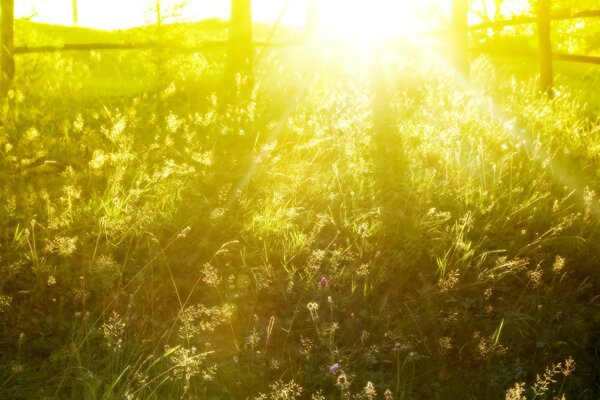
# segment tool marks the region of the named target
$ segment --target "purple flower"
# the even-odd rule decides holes
[[[366,223],[362,223],[358,228],[358,233],[361,234],[365,234],[368,228],[368,223],[364,222]]]
[[[324,276],[320,279],[319,286],[322,288],[328,287],[329,283],[328,279]]]
[[[329,367],[329,371],[331,374],[335,374],[340,368],[342,366],[338,363],[335,363]]]

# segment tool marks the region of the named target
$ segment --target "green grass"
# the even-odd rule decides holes
[[[597,398],[600,393],[598,282],[600,163],[598,69],[557,63],[557,96],[552,102],[536,94],[534,66],[525,60],[478,58],[469,82],[454,79],[442,59],[413,49],[357,54],[338,48],[316,54],[305,48],[267,52],[257,67],[257,88],[250,98],[226,105],[215,92],[224,56],[218,53],[198,66],[194,55],[163,61],[141,51],[24,56],[19,60],[16,90],[3,105],[0,138],[0,398],[137,399],[322,399],[497,399]]]
[[[67,97],[95,101],[99,98],[119,101],[123,97],[131,98],[142,92],[157,92],[163,90],[170,83],[183,86],[189,91],[213,91],[219,85],[219,77],[225,61],[224,48],[215,48],[188,54],[180,54],[171,50],[172,46],[196,46],[209,41],[225,41],[227,37],[227,22],[219,19],[208,19],[201,22],[169,24],[160,27],[148,26],[124,30],[108,31],[43,24],[20,20],[16,25],[15,46],[34,46],[97,43],[141,43],[156,42],[165,46],[158,51],[135,50],[129,51],[113,50],[82,52],[69,51],[60,53],[28,54],[17,57],[17,70],[23,72],[18,78],[18,87],[25,91],[30,82],[36,82],[36,88],[27,89],[33,96],[37,92],[63,98]],[[271,38],[272,25],[257,22],[254,27],[254,38],[258,41],[268,40],[281,41],[298,40],[302,35],[296,28],[280,27]],[[169,83],[163,78],[166,73],[171,74]]]

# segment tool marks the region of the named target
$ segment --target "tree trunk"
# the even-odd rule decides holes
[[[154,9],[155,17],[155,22],[156,26],[160,28],[162,25],[162,21],[163,19],[162,14],[161,1],[159,0],[155,0],[155,5]]]
[[[494,21],[497,21],[502,19],[501,12],[502,14],[502,8],[503,0],[495,0],[494,5],[495,3],[494,17]],[[499,40],[501,34],[502,28],[498,27],[494,28],[494,40]]]
[[[15,73],[14,54],[14,0],[0,0],[0,32],[2,48],[0,50],[0,88],[2,92],[2,95],[6,95],[9,89],[11,88]]]
[[[453,0],[452,5],[453,59],[456,71],[461,75],[468,76],[470,67],[469,65],[468,46],[468,12],[469,8],[468,4],[468,0]]]
[[[252,23],[251,0],[231,0],[230,28],[229,29],[229,47],[225,78],[226,84],[229,88],[236,88],[241,90],[251,87],[252,83],[253,48],[252,43]]]
[[[78,26],[78,0],[72,0],[72,16],[73,26]]]
[[[537,13],[538,23],[537,22],[538,30],[539,61],[540,63],[540,90],[552,98],[553,92],[553,70],[552,57],[551,34],[550,0],[539,0]]]

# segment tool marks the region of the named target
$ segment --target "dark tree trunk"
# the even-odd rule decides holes
[[[468,46],[468,12],[469,8],[468,4],[468,0],[453,0],[452,5],[452,20],[453,42],[453,59],[455,68],[458,73],[464,76],[468,76],[470,67],[469,65]]]
[[[72,14],[73,26],[78,26],[78,0],[72,0]]]
[[[544,93],[551,97],[553,94],[553,70],[552,57],[551,34],[550,0],[539,0],[537,13],[538,23],[538,33],[539,58],[540,64],[540,90]]]
[[[253,50],[252,39],[252,23],[251,0],[231,0],[231,6],[229,38],[229,47],[225,78],[227,87],[242,89],[251,87],[252,83]]]
[[[3,95],[5,95],[11,87],[15,75],[14,52],[14,0],[0,0],[0,32],[2,48],[0,50],[0,74],[1,72],[0,87]]]

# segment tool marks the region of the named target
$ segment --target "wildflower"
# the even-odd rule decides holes
[[[321,278],[319,284],[320,287],[323,288],[327,287],[329,284],[329,280],[324,276],[322,277]]]
[[[390,389],[386,389],[386,391],[384,393],[384,400],[393,400],[393,395]]]
[[[447,276],[440,279],[438,283],[440,290],[444,292],[452,289],[459,283],[460,272],[456,270],[455,271],[451,271]]]
[[[524,396],[525,390],[525,383],[521,382],[517,383],[505,393],[505,399],[508,400],[526,400],[526,397]]]
[[[329,371],[331,374],[335,374],[340,368],[342,366],[338,363],[335,363],[329,367]]]
[[[441,337],[438,341],[439,350],[441,355],[444,356],[448,354],[453,348],[452,343],[452,341],[450,337],[444,336],[446,337]]]
[[[336,380],[336,386],[338,386],[338,388],[344,392],[347,391],[350,386],[351,383],[348,378],[347,375],[342,372],[338,377]]]
[[[16,374],[21,373],[25,370],[24,365],[20,364],[15,364],[11,366],[12,373]]]
[[[270,386],[270,393],[262,393],[257,397],[253,398],[256,400],[268,399],[277,400],[293,400],[298,398],[301,396],[303,389],[293,380],[286,383],[282,381],[278,381],[271,385]]]
[[[321,390],[320,389],[317,393],[313,393],[311,396],[311,400],[325,400],[325,397],[323,395]]]
[[[538,264],[535,269],[536,270],[530,271],[527,274],[534,288],[539,286],[541,284],[542,278],[542,270],[539,264]]]
[[[110,350],[115,351],[122,349],[123,345],[123,337],[125,333],[126,325],[125,323],[117,312],[113,311],[112,315],[108,319],[101,327],[101,331],[106,341],[106,345]]]
[[[552,269],[555,274],[560,274],[562,271],[565,265],[565,258],[559,255],[558,255],[554,261]]]
[[[365,222],[358,227],[358,233],[362,235],[364,235],[366,232],[368,228],[368,224]]]
[[[363,278],[367,277],[369,274],[369,264],[367,263],[363,263],[362,265],[357,268],[356,273],[357,276]]]
[[[312,321],[316,324],[317,323],[319,319],[318,310],[319,307],[317,303],[313,302],[309,303],[307,305],[308,310],[309,310]],[[317,325],[317,331],[319,327]]]
[[[300,351],[300,354],[307,359],[309,359],[311,354],[315,347],[314,343],[308,338],[301,336],[300,341],[301,341],[301,345],[302,347]]]
[[[376,394],[376,391],[372,382],[368,381],[365,387],[364,386],[363,392],[365,396],[367,399],[371,399],[375,398]]]
[[[485,300],[490,300],[493,294],[493,289],[489,287],[487,288],[486,288],[484,292],[484,296]]]
[[[185,238],[190,231],[191,231],[191,227],[190,226],[186,226],[177,236],[177,238]]]
[[[281,366],[279,360],[275,359],[271,359],[270,362],[270,368],[274,370],[279,370]]]
[[[12,302],[12,296],[0,295],[0,313],[4,312],[5,310],[9,308]]]
[[[565,377],[571,375],[575,369],[575,363],[574,358],[570,357],[564,361],[564,365],[559,363],[559,367],[560,371]]]

